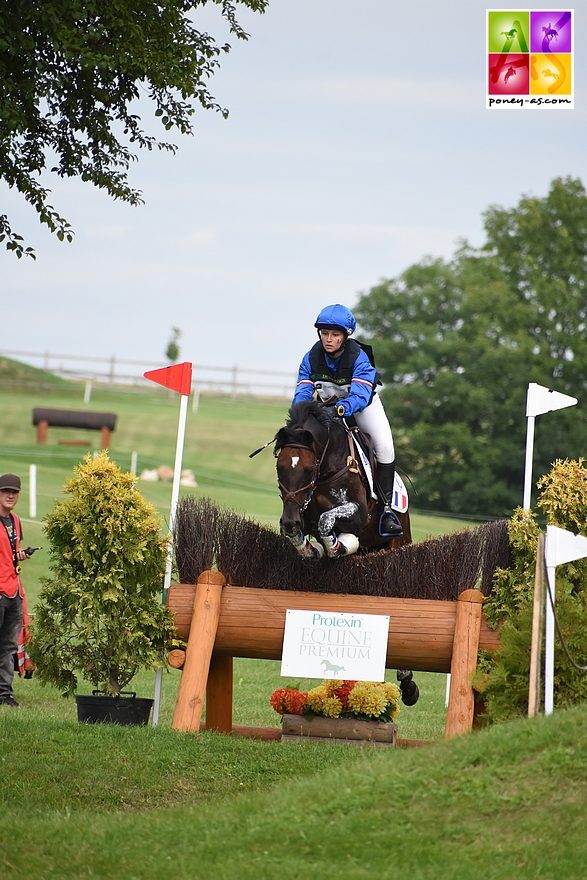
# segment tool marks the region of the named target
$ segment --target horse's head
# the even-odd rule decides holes
[[[328,444],[331,419],[322,406],[314,401],[306,401],[291,406],[287,423],[277,434],[275,440],[275,453],[277,460],[277,479],[283,503],[283,510],[280,522],[281,533],[290,539],[299,537],[303,539],[302,514],[311,502],[319,472],[320,464]]]

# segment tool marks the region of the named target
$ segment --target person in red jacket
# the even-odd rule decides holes
[[[21,548],[22,532],[19,518],[13,511],[18,500],[21,486],[20,478],[13,474],[0,475],[0,705],[19,706],[13,695],[12,685],[14,674],[14,656],[17,651],[18,640],[22,625],[23,613],[24,590],[20,577],[20,563],[30,555],[26,550]]]

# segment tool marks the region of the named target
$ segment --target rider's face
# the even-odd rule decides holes
[[[342,331],[327,329],[320,329],[320,338],[324,349],[329,355],[334,356],[339,352],[343,345],[345,340],[345,335]]]

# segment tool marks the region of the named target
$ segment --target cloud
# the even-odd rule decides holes
[[[424,108],[465,110],[482,108],[482,80],[480,75],[477,81],[469,76],[463,82],[454,79],[440,78],[418,80],[414,78],[404,77],[352,76],[323,77],[312,80],[298,80],[288,83],[273,84],[270,88],[276,88],[282,95],[285,88],[291,97],[294,92],[306,98],[327,99],[344,101],[354,105],[374,103],[389,104],[406,107],[417,107],[419,114]]]
[[[102,240],[110,240],[126,238],[129,232],[129,227],[125,225],[103,224],[95,224],[93,225],[89,225],[85,231],[85,237],[89,239],[94,238]]]
[[[187,230],[186,234],[181,239],[182,243],[191,244],[210,244],[216,242],[219,237],[217,228],[204,226],[194,226]]]
[[[307,224],[302,229],[307,233],[320,236],[334,241],[354,243],[379,243],[387,241],[393,244],[399,249],[410,251],[415,249],[417,253],[422,253],[423,242],[427,243],[425,249],[429,252],[449,254],[455,250],[457,240],[461,235],[461,231],[452,230],[445,227],[429,226],[422,224],[414,225],[404,224],[400,225],[388,224],[332,224]]]

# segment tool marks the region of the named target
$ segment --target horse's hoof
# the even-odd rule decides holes
[[[306,540],[305,542],[297,546],[296,549],[299,555],[304,558],[315,559],[321,559],[324,555],[324,549],[321,544],[315,541]]]
[[[419,698],[419,689],[416,683],[412,680],[400,681],[401,700],[406,706],[410,707],[416,704]]]
[[[326,536],[323,540],[326,552],[330,558],[338,558],[356,553],[359,547],[358,537],[350,533],[341,533],[338,537]]]
[[[323,545],[316,541],[307,541],[305,546],[307,551],[306,556],[311,558],[318,559],[323,558],[324,554],[324,550]]]
[[[349,533],[341,533],[338,537],[339,543],[343,545],[344,549],[344,555],[351,555],[357,552],[359,548],[359,541],[356,535]]]

